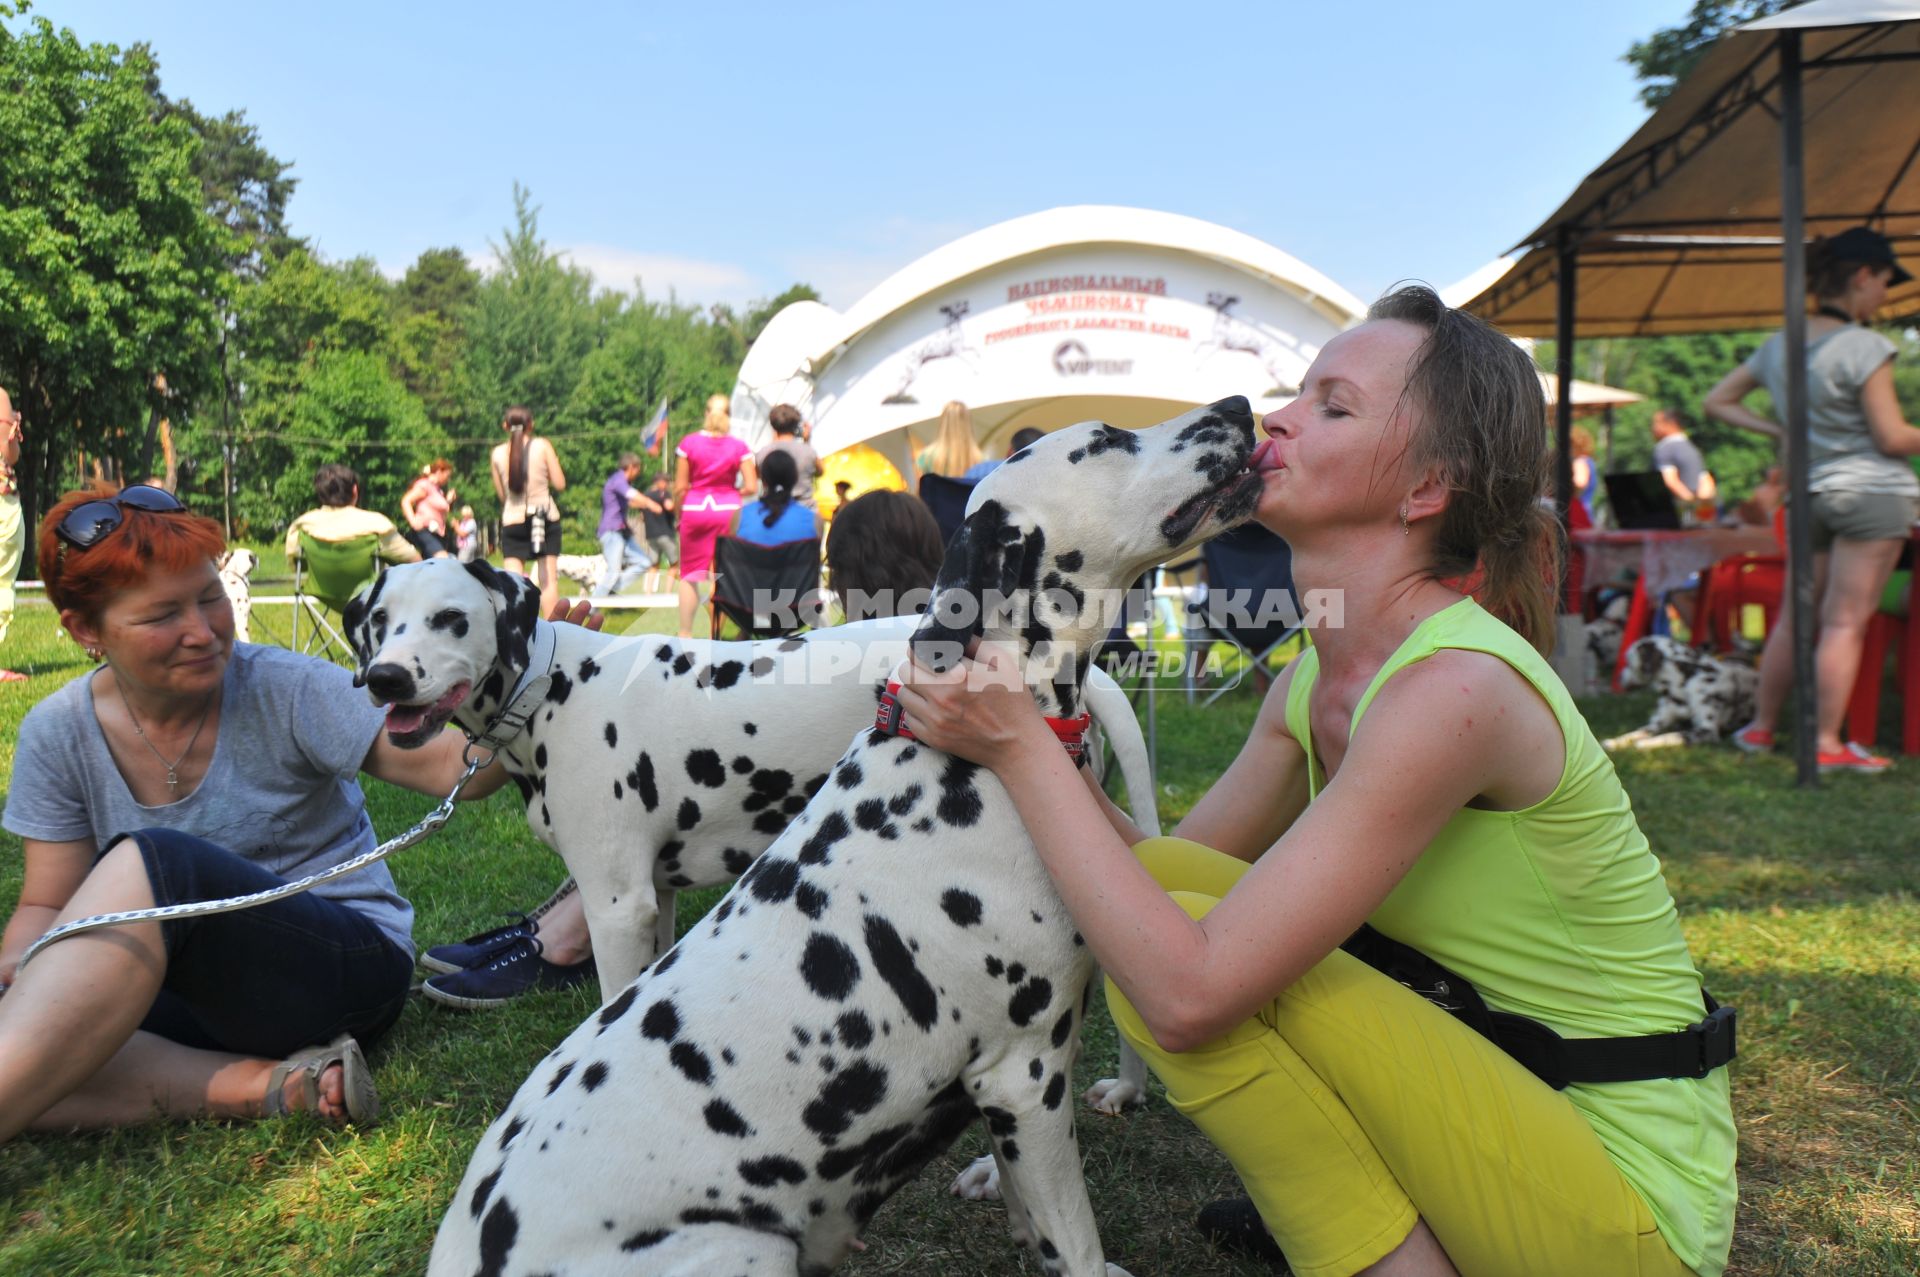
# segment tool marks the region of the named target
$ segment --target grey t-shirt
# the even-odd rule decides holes
[[[94,710],[92,675],[77,678],[32,708],[22,725],[1,826],[18,836],[47,841],[90,841],[99,849],[118,834],[160,826],[199,836],[290,880],[323,870],[377,846],[357,776],[385,718],[339,666],[272,647],[236,643],[224,677],[222,713],[213,757],[206,775],[191,795],[153,808],[135,801],[109,751]],[[411,953],[412,907],[398,892],[384,861],[319,885],[314,892],[356,909]]]
[[[1878,331],[1848,324],[1809,344],[1807,388],[1810,451],[1809,491],[1842,490],[1863,493],[1894,493],[1920,497],[1920,483],[1906,459],[1883,454],[1875,445],[1861,404],[1861,390],[1868,378],[1897,353],[1897,345]],[[1785,395],[1784,337],[1775,333],[1747,360],[1746,368],[1774,397],[1776,416],[1784,413]]]
[[[798,473],[794,499],[811,511],[815,509],[815,483],[820,470],[818,455],[809,444],[799,439],[797,435],[776,437],[774,441],[762,447],[755,455],[756,466],[763,466],[767,456],[774,451],[786,452],[795,460]]]
[[[1654,469],[1663,471],[1669,467],[1676,469],[1679,481],[1692,493],[1698,494],[1702,475],[1705,470],[1704,460],[1698,448],[1684,435],[1671,435],[1656,441],[1653,451]]]

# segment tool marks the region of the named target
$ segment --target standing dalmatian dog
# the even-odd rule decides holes
[[[649,1274],[658,1277],[738,1277],[831,1272],[884,1201],[977,1118],[987,1125],[1014,1234],[1055,1277],[1108,1275],[1078,1161],[1067,1079],[1094,966],[1003,789],[988,771],[877,727],[860,731],[809,804],[707,918],[539,1064],[477,1148],[435,1240],[431,1274]],[[1012,645],[1045,714],[1065,721],[1081,712],[1089,664],[1130,580],[1251,514],[1260,486],[1245,470],[1254,426],[1245,399],[1230,399],[1137,434],[1091,423],[1059,431],[1013,456],[976,488],[913,645],[929,665],[949,666],[970,637]]]
[[[737,879],[824,782],[848,734],[872,719],[879,685],[905,654],[918,618],[890,618],[816,631],[802,639],[715,644],[652,636],[616,637],[538,619],[538,595],[523,578],[482,564],[436,559],[390,569],[344,615],[363,685],[388,709],[388,738],[403,748],[424,744],[451,722],[479,735],[524,678],[543,673],[550,679],[521,733],[503,747],[500,758],[524,797],[532,830],[560,855],[580,887],[605,1002],[673,942],[675,892]],[[1144,745],[1126,697],[1104,674],[1095,699],[1133,794],[1152,794]],[[1144,1097],[1144,1065],[1106,1083],[1089,1100],[1113,1112]]]
[[[1718,742],[1752,719],[1758,679],[1755,669],[1735,661],[1715,658],[1668,637],[1650,636],[1636,641],[1628,650],[1621,681],[1623,691],[1651,685],[1659,694],[1652,716],[1644,726],[1602,743],[1608,752],[1629,747],[1643,749]]]
[[[250,576],[257,567],[258,559],[254,552],[243,547],[235,547],[222,555],[218,561],[218,574],[233,611],[235,640],[241,642],[250,642],[250,625],[251,599]]]

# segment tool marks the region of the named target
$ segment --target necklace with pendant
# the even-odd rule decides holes
[[[185,748],[178,757],[170,762],[149,740],[116,678],[115,685],[136,735],[145,747],[166,767],[166,782],[169,788],[170,798],[177,797],[179,782],[177,771],[179,766],[191,752],[210,714],[215,695],[214,691],[208,694],[205,709]]]

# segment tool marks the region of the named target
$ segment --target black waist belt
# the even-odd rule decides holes
[[[1675,1078],[1703,1078],[1736,1057],[1734,1008],[1721,1006],[1702,989],[1706,1018],[1681,1030],[1644,1036],[1566,1039],[1535,1019],[1490,1009],[1470,982],[1419,951],[1364,925],[1340,947],[1465,1023],[1557,1090],[1571,1083],[1600,1083]]]

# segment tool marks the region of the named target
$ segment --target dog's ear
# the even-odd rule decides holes
[[[987,610],[1001,606],[1017,591],[1034,589],[1045,536],[1037,529],[1027,534],[1007,518],[1005,507],[988,499],[970,513],[948,548],[935,584],[928,613],[909,642],[919,663],[938,672],[952,668],[960,661],[968,641],[981,635]]]
[[[356,688],[365,686],[366,674],[373,654],[373,641],[367,622],[374,603],[384,587],[386,573],[384,566],[378,573],[371,587],[349,599],[342,613],[343,630],[355,657],[353,684]]]
[[[474,562],[465,565],[470,574],[483,581],[498,600],[495,618],[496,659],[506,668],[516,672],[526,668],[530,658],[530,648],[540,611],[540,594],[532,582],[518,574],[496,569],[484,563]]]

